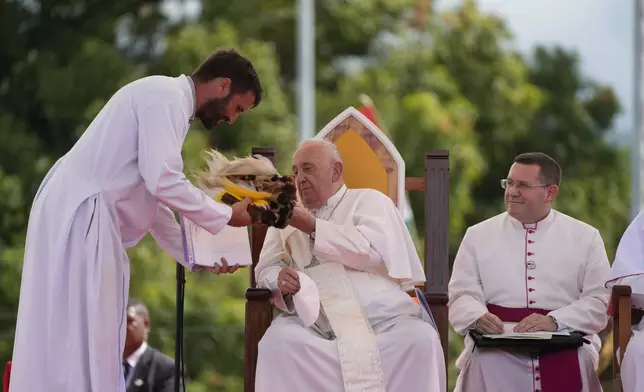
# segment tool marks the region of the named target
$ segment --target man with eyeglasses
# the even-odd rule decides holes
[[[606,327],[608,319],[606,313],[610,294],[604,285],[610,275],[610,267],[600,232],[589,225],[553,209],[551,205],[558,193],[561,180],[561,168],[554,159],[544,153],[525,153],[516,157],[507,177],[500,183],[505,192],[505,212],[468,228],[457,253],[449,286],[449,320],[459,334],[466,334],[464,351],[455,364],[460,370],[455,391],[500,392],[555,391],[586,392],[602,390],[596,372],[601,342],[597,334]],[[581,331],[591,343],[578,348],[541,356],[521,354],[514,351],[475,348],[472,338],[467,332],[472,329],[487,334]]]

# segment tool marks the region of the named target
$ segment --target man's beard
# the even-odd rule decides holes
[[[198,118],[206,129],[212,129],[221,121],[229,121],[228,117],[225,114],[226,107],[232,95],[230,94],[224,98],[213,98],[203,104],[195,113],[195,117]]]

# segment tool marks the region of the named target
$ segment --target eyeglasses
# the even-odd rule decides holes
[[[521,181],[516,181],[509,179],[502,179],[501,181],[500,179],[501,186],[503,189],[507,189],[509,187],[515,186],[517,189],[522,190],[539,187],[546,187],[550,185],[548,184],[531,184]]]

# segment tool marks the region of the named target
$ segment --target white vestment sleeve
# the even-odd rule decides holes
[[[596,230],[588,253],[586,267],[581,281],[582,291],[579,299],[566,306],[548,313],[570,329],[590,334],[596,334],[603,330],[608,322],[607,307],[610,295],[609,290],[605,287],[605,283],[610,277],[610,266],[601,236]]]
[[[620,278],[625,278],[644,275],[644,211],[641,211],[629,225],[623,234],[619,242],[611,269],[611,280],[606,283],[607,287],[612,288],[613,285],[620,284],[627,284]]]
[[[180,226],[171,210],[167,207],[160,204],[160,208],[150,229],[150,233],[160,247],[169,254],[177,261],[183,264],[185,260]]]
[[[149,192],[162,203],[179,212],[186,218],[213,234],[218,233],[229,222],[232,211],[230,207],[215,201],[189,182],[183,173],[183,164],[181,153],[184,138],[185,116],[178,105],[171,103],[155,103],[144,107],[137,111],[137,119],[139,127],[139,134],[138,147],[139,151],[138,162],[141,175]]]
[[[374,228],[385,227],[383,217],[376,217],[375,214],[369,217],[356,214],[354,217],[355,227],[338,225],[328,221],[316,219],[316,237],[312,253],[315,257],[321,257],[338,262],[350,268],[357,270],[375,270],[383,260],[380,255],[361,232],[361,227],[363,230],[368,226]]]
[[[353,215],[353,225],[341,225],[320,219],[316,220],[315,238],[312,255],[319,258],[334,261],[356,270],[375,270],[382,262],[386,265],[389,276],[403,281],[404,290],[409,290],[415,285],[425,281],[424,272],[412,239],[400,212],[390,198],[376,190],[364,194],[358,202]]]
[[[268,229],[260,255],[259,261],[255,268],[255,275],[258,287],[270,289],[273,293],[273,304],[281,310],[288,313],[293,313],[293,307],[289,306],[290,298],[282,296],[277,286],[277,279],[280,272],[283,268],[288,266],[293,267],[292,259],[284,249],[279,230],[272,227]]]
[[[448,302],[449,320],[456,332],[460,334],[465,334],[470,327],[482,316],[488,312],[478,269],[478,266],[471,241],[471,232],[469,228],[465,234],[461,243],[454,262],[453,269],[448,287]]]

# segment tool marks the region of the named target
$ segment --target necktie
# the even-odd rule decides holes
[[[124,378],[126,381],[127,383],[128,376],[130,372],[131,368],[130,364],[126,361],[123,361],[122,366],[123,364]]]

